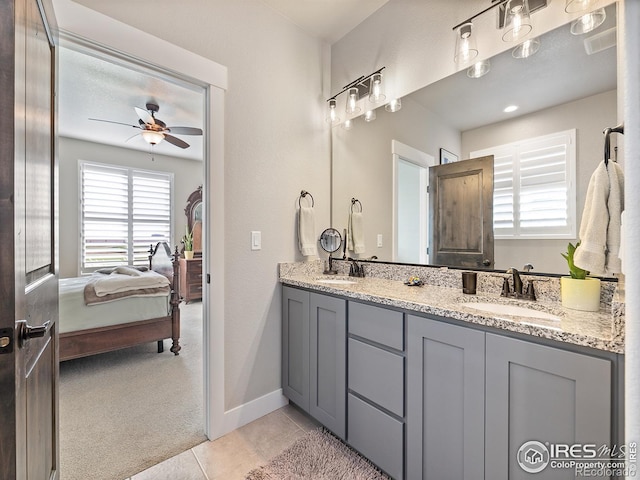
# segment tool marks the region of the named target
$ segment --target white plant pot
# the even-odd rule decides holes
[[[600,295],[601,283],[599,279],[589,277],[585,279],[576,279],[569,277],[561,277],[560,281],[561,285],[561,294],[562,306],[567,308],[584,311],[599,311],[600,307]]]
[[[185,260],[186,259],[193,259],[194,257],[194,251],[189,251],[185,250],[184,253]]]

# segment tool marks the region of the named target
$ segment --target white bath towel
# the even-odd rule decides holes
[[[621,214],[624,209],[624,175],[618,164],[610,160],[607,167],[602,161],[593,173],[588,187],[579,235],[581,243],[574,255],[574,262],[577,266],[586,270],[595,275],[610,275],[620,272],[620,262],[618,255],[620,244],[620,224]]]
[[[313,207],[300,207],[298,214],[298,233],[299,247],[300,251],[303,256],[312,256],[317,255],[317,241],[315,231],[315,213]]]
[[[362,212],[351,212],[349,216],[348,227],[348,248],[355,254],[361,254],[365,252],[364,233],[363,216]]]
[[[134,276],[127,274],[118,273],[114,272],[109,275],[99,275],[95,283],[95,292],[98,297],[102,296],[134,290],[149,288],[156,288],[166,286],[170,284],[168,278],[153,271],[147,271],[141,272],[139,276]]]

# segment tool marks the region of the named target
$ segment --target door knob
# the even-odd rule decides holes
[[[49,328],[51,322],[47,321],[43,324],[35,327],[28,325],[25,320],[21,320],[18,327],[19,329],[19,333],[18,337],[20,342],[20,347],[28,340],[34,338],[39,338],[44,337]]]
[[[482,262],[483,266],[489,266],[491,265],[491,261],[488,259],[484,259]]]

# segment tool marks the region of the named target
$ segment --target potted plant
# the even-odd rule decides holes
[[[182,238],[181,242],[183,243],[184,247],[184,255],[185,259],[193,259],[194,254],[193,249],[193,231],[190,232],[187,225],[185,228],[185,234]]]
[[[561,277],[560,281],[561,285],[561,294],[562,306],[573,309],[585,311],[598,311],[600,307],[600,279],[589,277],[589,272],[575,265],[574,260],[574,252],[581,242],[578,242],[575,246],[571,243],[568,244],[567,252],[561,254],[567,261],[570,273],[570,277]]]

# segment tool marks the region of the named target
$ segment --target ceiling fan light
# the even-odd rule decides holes
[[[163,141],[165,137],[163,136],[165,135],[160,132],[159,132],[148,130],[144,130],[141,134],[144,140],[148,143],[152,145],[156,145]]]

